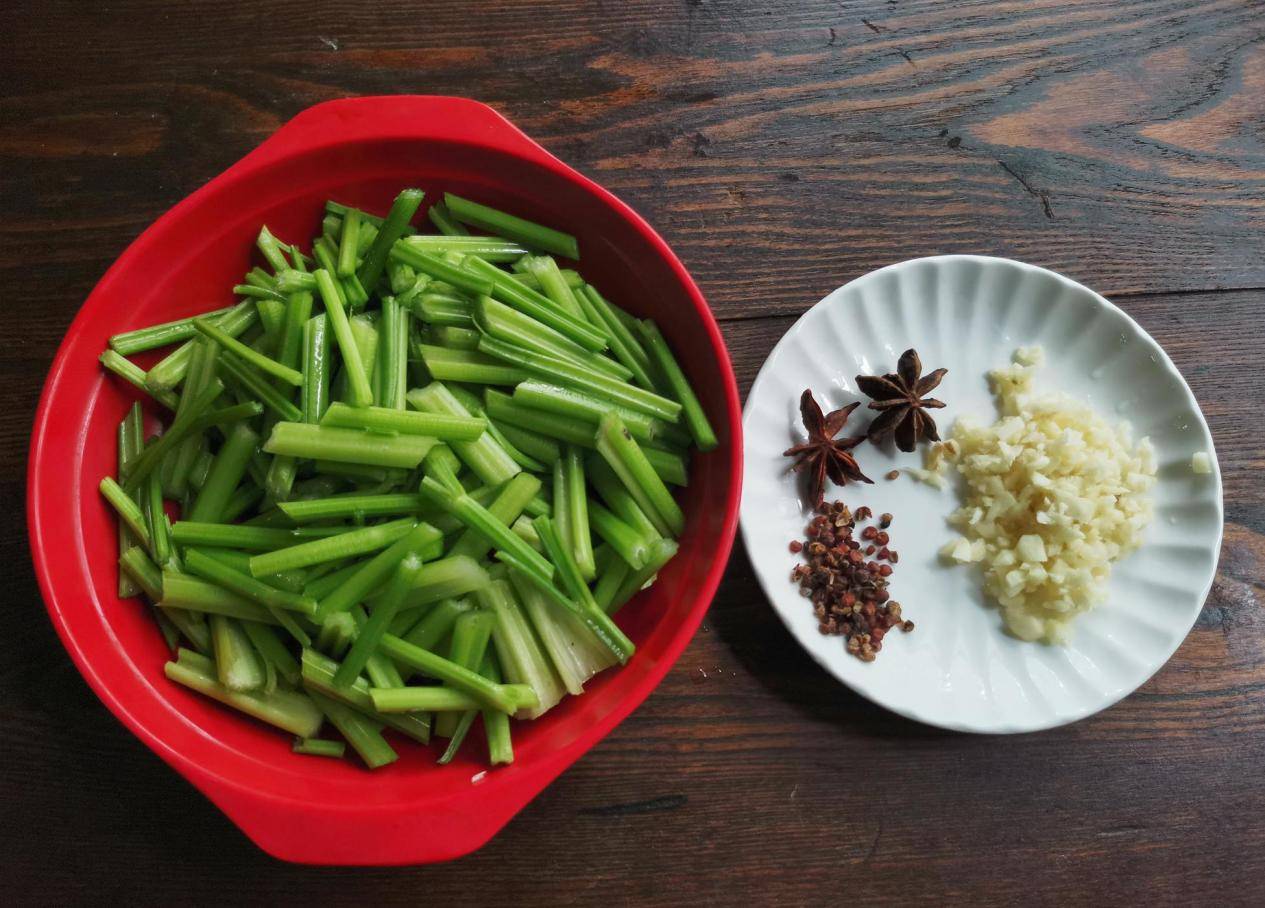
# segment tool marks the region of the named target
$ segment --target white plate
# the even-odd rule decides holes
[[[834,291],[800,318],[777,344],[752,386],[744,411],[745,456],[741,530],[757,576],[780,617],[802,646],[832,675],[873,701],[911,719],[955,730],[984,733],[1015,733],[1049,728],[1091,715],[1131,693],[1164,664],[1189,632],[1212,585],[1222,534],[1221,482],[1210,433],[1192,393],[1159,345],[1125,314],[1098,294],[1051,271],[1001,258],[942,256],[907,261],[872,272]],[[1022,642],[1003,633],[999,611],[985,602],[977,567],[942,565],[936,551],[952,534],[944,519],[958,504],[950,482],[942,492],[906,476],[887,481],[890,469],[922,465],[922,448],[912,454],[867,444],[856,450],[862,468],[875,484],[828,488],[826,498],[893,514],[892,545],[901,554],[890,589],[916,630],[889,633],[875,662],[866,664],[846,653],[842,638],[820,635],[810,605],[788,578],[799,558],[788,551],[789,540],[800,539],[811,512],[781,452],[804,437],[798,410],[800,393],[810,387],[826,411],[865,397],[855,387],[854,375],[892,372],[901,351],[916,348],[927,371],[944,366],[949,372],[935,393],[948,407],[934,413],[943,435],[963,413],[991,422],[996,412],[985,373],[1009,362],[1016,347],[1034,344],[1046,349],[1038,384],[1085,398],[1105,417],[1130,420],[1136,437],[1150,436],[1160,465],[1154,495],[1155,515],[1143,547],[1114,566],[1107,601],[1076,621],[1071,642],[1063,647]],[[1192,473],[1191,456],[1207,451],[1214,467],[1211,476]],[[859,407],[843,434],[859,432],[874,412]]]

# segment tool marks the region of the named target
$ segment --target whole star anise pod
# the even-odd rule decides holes
[[[822,504],[827,477],[837,485],[844,486],[849,480],[869,483],[873,482],[862,473],[854,457],[848,452],[866,439],[864,434],[842,439],[834,438],[842,429],[859,401],[825,415],[807,388],[801,395],[800,408],[804,426],[809,435],[808,441],[785,450],[784,455],[797,458],[793,470],[807,474],[815,507]]]
[[[908,349],[898,359],[897,372],[879,376],[855,376],[860,390],[872,399],[869,408],[883,412],[869,425],[868,434],[874,442],[894,433],[896,446],[903,451],[912,453],[918,440],[923,439],[940,440],[934,420],[926,409],[945,407],[944,402],[924,396],[937,387],[948,369],[942,368],[923,376],[920,358],[914,349]]]

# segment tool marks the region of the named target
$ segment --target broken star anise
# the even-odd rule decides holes
[[[783,455],[797,458],[793,470],[807,474],[814,506],[822,505],[826,478],[841,486],[850,481],[873,482],[862,473],[854,457],[848,452],[867,438],[864,434],[842,439],[834,438],[842,429],[859,401],[825,415],[813,397],[810,390],[806,389],[801,396],[800,408],[804,426],[809,436],[808,440],[785,451]]]
[[[920,439],[939,440],[936,424],[927,409],[943,408],[945,403],[925,396],[939,385],[947,370],[942,368],[923,376],[921,360],[915,350],[909,349],[899,357],[896,372],[880,376],[855,376],[860,390],[872,399],[869,408],[883,412],[868,427],[868,436],[876,442],[890,434],[894,434],[896,446],[902,451],[912,452]]]

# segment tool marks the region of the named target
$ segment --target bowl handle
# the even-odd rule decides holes
[[[285,123],[258,147],[235,165],[233,169],[256,169],[298,151],[345,143],[359,139],[374,140],[392,139],[449,141],[477,145],[518,156],[540,164],[557,165],[559,161],[490,106],[467,98],[418,95],[388,95],[332,100],[307,108]]]

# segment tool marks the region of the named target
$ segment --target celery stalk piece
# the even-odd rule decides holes
[[[512,241],[482,236],[414,235],[406,240],[409,245],[420,250],[439,255],[449,252],[454,252],[464,255],[473,255],[490,262],[505,263],[516,261],[529,251],[522,244]]]
[[[614,602],[624,583],[634,569],[630,564],[621,557],[615,557],[599,574],[598,580],[593,589],[593,596],[599,607],[608,613],[612,612]]]
[[[356,631],[356,623],[351,613],[343,612],[326,617],[321,623],[313,646],[334,658],[342,658],[353,642]]]
[[[595,501],[588,501],[588,519],[594,532],[615,550],[621,561],[633,568],[640,568],[648,555],[648,541],[644,535],[634,529]]]
[[[101,480],[99,487],[102,494],[113,508],[132,534],[147,548],[152,548],[151,537],[139,505],[123,489],[112,477],[106,477]]]
[[[336,272],[340,278],[347,278],[356,274],[357,256],[359,245],[359,238],[362,213],[357,209],[350,209],[343,217],[336,263]]]
[[[491,612],[480,610],[466,613],[460,616],[454,625],[448,658],[455,663],[476,671],[482,662],[496,618]],[[461,714],[449,712],[436,717],[433,729],[437,736],[452,738],[462,718]]]
[[[599,425],[597,449],[659,532],[666,536],[679,536],[684,528],[684,514],[634,439],[630,435],[617,415],[607,414]]]
[[[216,547],[187,548],[187,551],[195,551],[228,567],[237,573],[249,576],[249,555],[246,551]],[[294,594],[301,594],[307,581],[306,571],[296,570],[279,573],[261,578],[262,582],[273,588]],[[306,611],[301,607],[298,611]]]
[[[363,286],[371,292],[376,286],[386,265],[390,250],[405,233],[423,198],[422,190],[410,188],[402,191],[397,195],[386,216],[380,224],[371,244],[363,257],[358,276]]]
[[[242,627],[234,620],[223,615],[211,614],[210,619],[211,636],[218,680],[228,689],[237,692],[263,689],[264,685],[264,666]]]
[[[538,705],[518,711],[518,718],[535,718],[542,715],[559,702],[566,692],[549,659],[541,650],[536,638],[509,583],[499,579],[475,595],[481,606],[492,611],[497,617],[497,623],[493,631],[493,644],[506,681],[528,685],[538,697]]]
[[[529,375],[526,371],[474,350],[461,350],[425,344],[420,344],[418,350],[431,378],[437,381],[454,381],[475,384],[512,386],[526,379]]]
[[[480,700],[464,692],[436,685],[416,687],[369,688],[374,708],[381,714],[406,714],[423,712],[452,713],[459,714],[467,710],[475,710],[483,707]],[[526,691],[521,691],[518,696],[527,696]],[[517,686],[503,685],[512,688]]]
[[[318,423],[329,405],[330,385],[331,336],[326,316],[322,314],[309,319],[304,328],[302,367],[305,381],[301,389],[301,402],[302,420],[307,423]]]
[[[599,455],[592,455],[587,462],[587,476],[589,481],[614,514],[628,525],[648,542],[660,538],[661,534],[642,508],[628,491],[619,477],[607,462]]]
[[[588,320],[571,289],[561,274],[559,269],[552,256],[530,256],[525,261],[526,272],[535,277],[543,293],[558,307],[581,319]],[[605,334],[604,326],[599,322],[593,326]]]
[[[221,377],[231,389],[238,393],[243,399],[256,399],[278,417],[285,420],[298,420],[301,416],[301,411],[261,373],[254,369],[231,353],[225,351],[218,358],[216,365]]]
[[[320,421],[320,425],[383,432],[395,432],[444,440],[473,441],[479,438],[487,427],[487,420],[476,416],[463,416],[414,410],[409,411],[375,407],[355,408],[343,403],[331,403]]]
[[[158,466],[166,455],[186,439],[214,426],[240,421],[259,415],[262,409],[258,403],[247,403],[210,410],[209,405],[224,389],[217,378],[200,394],[197,405],[185,420],[177,418],[163,435],[146,447],[131,465],[126,477],[126,487],[130,489],[138,488],[140,483],[154,468]]]
[[[620,416],[635,439],[644,443],[683,447],[690,443],[690,437],[674,425],[589,394],[535,379],[531,379],[516,386],[513,393],[513,401],[536,412],[541,411],[581,421],[594,431],[602,416],[612,412]]]
[[[541,489],[541,481],[529,473],[520,473],[503,486],[487,510],[490,515],[510,527],[522,513],[527,504]],[[468,527],[450,549],[448,555],[465,555],[478,560],[487,557],[493,547],[494,543],[477,530]]]
[[[311,737],[296,737],[292,743],[292,751],[297,754],[337,758],[341,758],[345,755],[346,747],[345,742]]]
[[[528,618],[549,657],[556,672],[569,693],[577,696],[583,693],[583,685],[597,673],[617,663],[618,659],[573,612],[556,606],[544,593],[520,575],[511,570],[509,578]]]
[[[361,758],[369,769],[376,769],[398,760],[398,755],[381,735],[382,724],[325,695],[311,691],[310,695],[313,701]]]
[[[485,334],[480,340],[479,351],[525,370],[538,379],[556,382],[568,387],[597,396],[636,411],[674,423],[680,415],[682,405],[660,395],[616,379],[605,373],[558,358],[537,353],[515,344],[505,342]]]
[[[633,372],[636,383],[647,390],[659,390],[653,381],[651,359],[634,332],[635,320],[629,319],[628,325],[617,316],[615,308],[591,285],[585,285],[580,292],[580,297],[588,302],[600,318],[610,337],[611,349],[617,359]]]
[[[172,539],[179,546],[207,546],[255,551],[267,551],[287,547],[307,540],[323,538],[345,532],[344,528],[336,527],[286,528],[254,526],[239,524],[218,524],[183,521],[175,522],[172,529]]]
[[[660,539],[650,544],[647,562],[640,568],[630,572],[606,608],[608,614],[613,614],[656,577],[657,573],[674,557],[678,550],[677,542],[669,539]]]
[[[289,269],[289,262],[286,258],[280,242],[265,225],[261,229],[256,242],[258,248],[275,272],[279,272]]]
[[[563,442],[589,447],[594,447],[597,421],[525,406],[515,398],[488,387],[484,394],[487,416],[498,424],[511,426],[532,431]]]
[[[436,325],[430,328],[430,337],[435,345],[452,350],[471,351],[476,350],[480,332],[475,329],[453,326]]]
[[[189,572],[236,594],[266,607],[287,610],[310,616],[316,613],[317,603],[312,598],[277,589],[247,574],[243,573],[196,549],[190,549],[185,552],[184,565]]]
[[[344,306],[331,274],[323,268],[314,272],[319,292],[326,309],[326,313],[336,341],[343,359],[344,371],[348,377],[350,402],[353,406],[367,406],[372,403],[373,397],[361,355],[352,332]]]
[[[372,558],[362,564],[341,583],[321,599],[316,615],[318,623],[330,615],[345,611],[366,598],[390,576],[410,553],[416,553],[421,561],[437,556],[442,545],[442,535],[431,524],[419,523]],[[416,572],[410,575],[411,580],[417,580]]]
[[[130,462],[138,455],[144,444],[143,431],[143,417],[139,402],[134,402],[127,415],[118,425],[117,440],[118,474],[122,474]],[[120,570],[117,587],[119,598],[130,598],[140,593],[140,587],[125,570]],[[118,527],[118,553],[121,559],[137,542],[127,528],[127,521],[120,516]],[[150,521],[150,507],[148,502],[138,502],[148,530]]]
[[[416,524],[412,518],[404,518],[384,524],[357,529],[322,539],[316,539],[293,546],[252,556],[250,563],[251,574],[257,577],[285,570],[310,566],[383,549],[414,530]],[[436,545],[430,558],[439,553]]]
[[[294,387],[302,385],[302,374],[259,352],[218,328],[207,319],[198,318],[194,320],[194,326],[199,332],[212,340],[221,347],[255,368]]]
[[[587,583],[596,577],[596,572],[587,506],[586,479],[581,452],[574,446],[569,446],[563,464],[567,493],[565,502],[568,513],[566,524],[566,538],[562,541],[570,548],[580,573]]]
[[[509,719],[508,715],[484,708],[482,715],[488,750],[489,762],[494,765],[505,765],[513,762],[514,758]],[[488,651],[480,668],[480,673],[495,683],[502,682],[502,675],[495,652]]]
[[[399,241],[393,245],[389,254],[390,260],[408,265],[418,272],[426,274],[435,280],[441,281],[473,296],[488,295],[493,288],[491,279],[461,265],[455,265],[441,257],[421,250],[411,245],[406,241]]]
[[[163,579],[161,571],[152,561],[140,546],[132,546],[119,559],[120,568],[132,579],[139,589],[155,603],[159,602],[163,597]]]
[[[553,302],[512,275],[477,257],[467,257],[464,263],[467,269],[486,277],[492,284],[491,291],[484,294],[525,314],[548,326],[586,349],[595,352],[602,352],[608,347],[605,333],[585,321],[556,306]]]
[[[510,685],[494,684],[473,671],[428,651],[419,648],[394,635],[384,634],[380,644],[383,652],[398,662],[474,697],[483,705],[505,712],[535,708],[538,702],[536,691],[524,691]]]
[[[191,363],[195,340],[191,339],[146,372],[146,386],[156,392],[173,390],[185,377]],[[199,318],[214,319],[216,327],[232,337],[239,337],[258,322],[258,314],[254,305],[249,301],[243,301],[218,318],[208,314]]]
[[[541,516],[533,522],[547,554],[554,563],[567,596],[555,595],[556,589],[550,585],[536,585],[556,602],[572,610],[594,634],[622,663],[626,663],[635,650],[635,646],[615,623],[598,606],[569,551],[565,546],[550,518]]]
[[[229,499],[245,474],[248,462],[257,449],[260,437],[245,422],[237,424],[230,429],[228,436],[217,455],[188,515],[189,520],[215,523],[221,521]]]
[[[396,565],[385,593],[376,603],[367,623],[359,629],[356,638],[334,678],[335,686],[346,687],[356,679],[374,653],[389,624],[403,604],[423,563],[417,551],[409,551]]]
[[[310,737],[316,734],[322,723],[322,713],[305,694],[280,688],[269,694],[233,691],[220,683],[215,676],[215,666],[211,659],[187,649],[180,649],[177,661],[165,663],[164,672],[168,678],[269,724],[301,737]]]
[[[436,560],[424,566],[408,599],[406,607],[412,609],[476,591],[486,585],[490,579],[488,573],[479,562],[465,556],[456,555]]]
[[[354,429],[294,422],[277,422],[263,448],[265,452],[321,461],[333,461],[370,466],[411,469],[417,466],[425,455],[437,442],[435,438],[412,435],[399,435],[391,436]]]
[[[522,452],[540,462],[547,468],[545,472],[562,458],[562,449],[556,440],[532,430],[513,425],[493,422],[502,437]]]
[[[304,687],[344,704],[370,718],[380,722],[421,743],[428,743],[430,739],[430,724],[426,717],[415,715],[385,715],[376,710],[370,695],[370,685],[363,679],[358,679],[348,687],[336,687],[332,682],[340,664],[310,648],[304,648],[301,657],[301,670]]]
[[[423,461],[422,472],[443,486],[454,494],[460,494],[464,493],[464,487],[458,475],[462,468],[462,464],[450,447],[446,444],[437,446],[431,450]]]
[[[633,375],[628,369],[606,356],[593,352],[552,328],[525,313],[485,296],[476,301],[473,312],[475,324],[482,332],[540,354],[567,360],[578,366],[605,373],[616,380],[625,380]]]
[[[460,197],[445,192],[444,202],[447,214],[460,221],[533,248],[556,254],[574,260],[579,260],[578,245],[574,236]]]
[[[122,378],[134,387],[151,396],[165,407],[174,411],[179,407],[179,397],[169,389],[156,389],[149,386],[146,380],[146,372],[114,350],[107,350],[100,355],[99,360],[104,367]]]
[[[112,335],[108,341],[110,349],[123,356],[128,356],[187,340],[195,336],[197,332],[193,325],[194,317],[219,320],[235,308],[231,306],[193,316]]]
[[[416,514],[420,511],[421,501],[416,493],[399,493],[371,494],[349,493],[323,498],[278,502],[278,508],[295,523],[301,524],[316,521],[335,519],[340,520]]]
[[[169,569],[162,571],[162,595],[156,604],[165,609],[173,608],[270,624],[279,623],[273,614],[265,607],[241,595],[214,584]]]
[[[301,679],[299,664],[290,652],[274,627],[250,621],[243,621],[239,624],[245,632],[256,652],[264,662],[268,666],[291,687],[299,686]]]
[[[697,447],[704,452],[714,449],[718,443],[716,435],[687,379],[657,325],[651,319],[640,323],[640,330],[645,346],[673,396],[681,403],[683,419]]]
[[[428,218],[440,233],[447,237],[460,237],[469,235],[469,231],[461,224],[453,219],[443,202],[437,202],[431,206],[428,212]]]
[[[451,446],[457,455],[486,485],[499,485],[523,470],[491,436],[484,434],[473,442],[451,441]],[[471,414],[443,383],[434,382],[423,388],[410,390],[407,395],[408,402],[416,409],[429,413],[446,414],[470,418]]]
[[[547,581],[553,577],[553,566],[514,534],[506,523],[466,494],[456,495],[429,477],[425,477],[421,485],[421,493],[424,498],[439,504],[456,516],[468,527],[481,534],[496,547],[510,552],[530,569]]]

